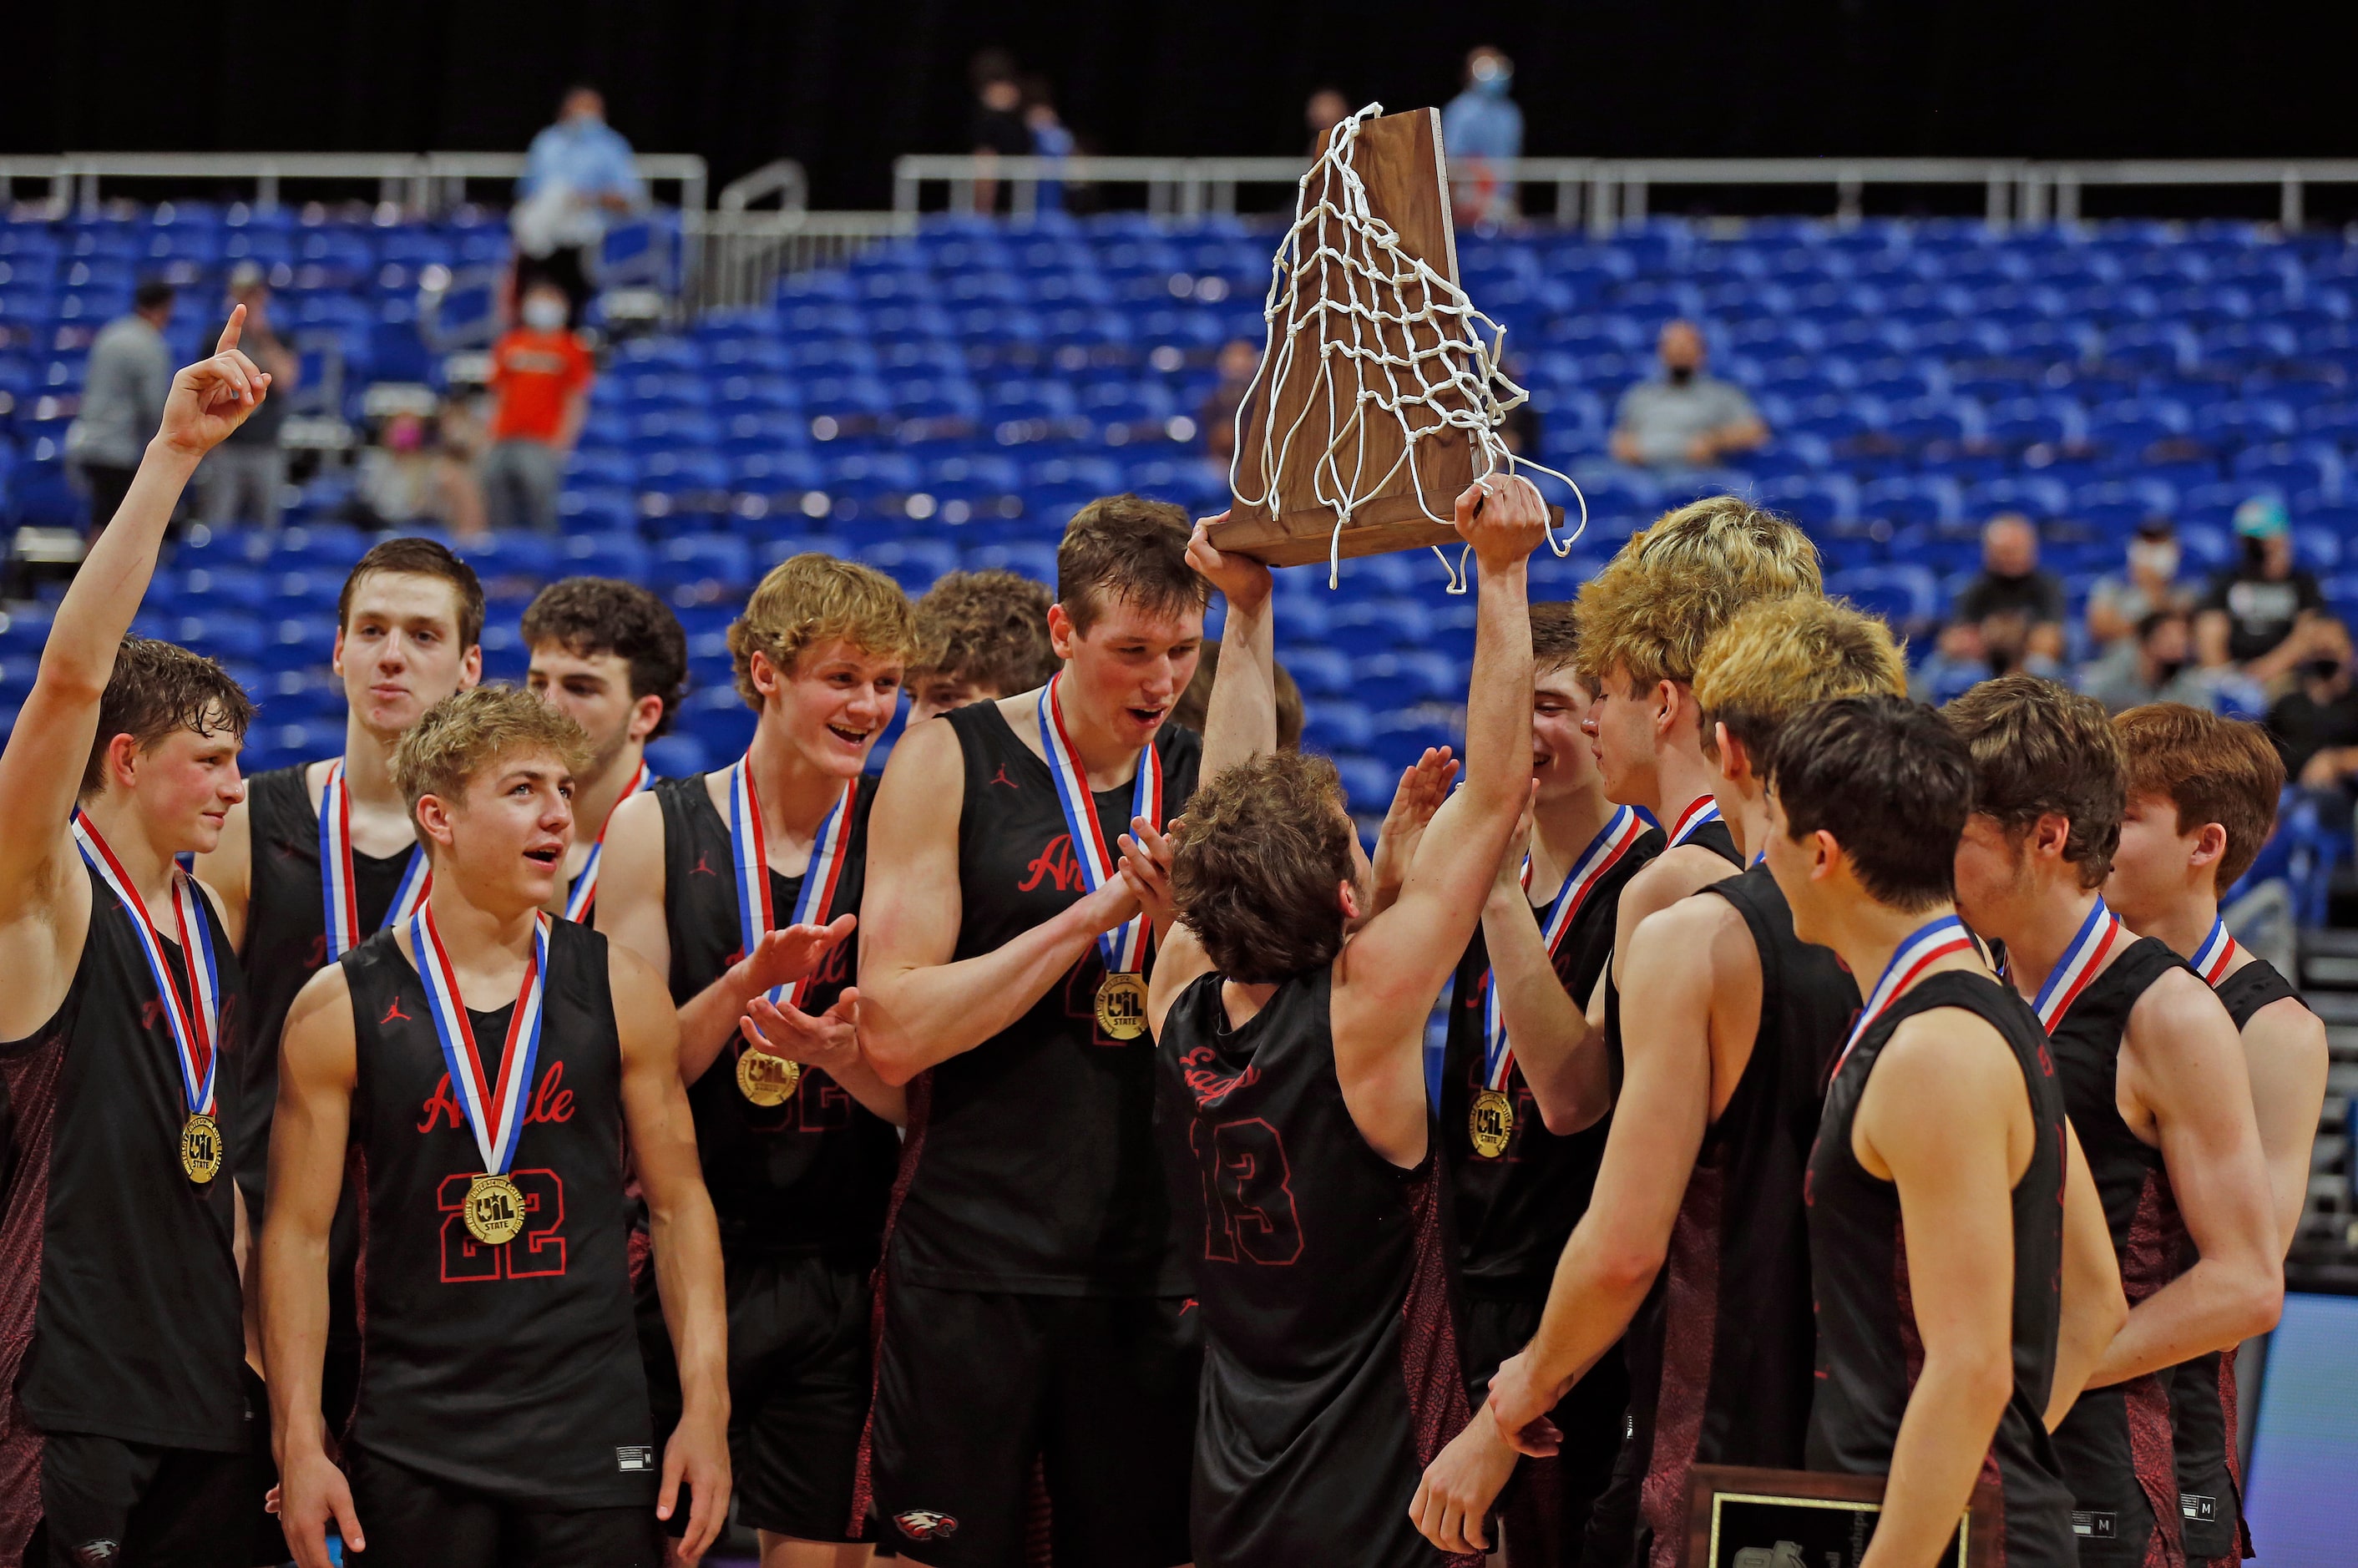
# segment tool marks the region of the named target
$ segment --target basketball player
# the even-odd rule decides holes
[[[1979,935],[2004,943],[2006,978],[2032,1003],[2051,1040],[2069,1111],[2102,1199],[2132,1312],[2055,1434],[2084,1563],[2143,1563],[2151,1546],[2170,1562],[2183,1557],[2166,1371],[2203,1353],[2228,1349],[2275,1324],[2282,1299],[2282,1249],[2242,1050],[2225,1008],[2163,941],[2131,936],[2100,896],[2119,838],[2125,783],[2122,748],[2100,704],[2037,677],[2012,675],[1975,686],[1944,710],[1974,757],[1976,797],[1957,852],[1958,911]]]
[[[1905,693],[1905,667],[1884,623],[1812,594],[1756,601],[1731,618],[1695,658],[1691,700],[1715,763],[1718,806],[1753,868],[1647,919],[1624,955],[1628,989],[1649,1004],[1621,1015],[1626,1070],[1592,1201],[1562,1254],[1537,1334],[1491,1383],[1492,1427],[1477,1438],[1544,1452],[1557,1442],[1539,1422],[1627,1328],[1631,1421],[1611,1487],[1595,1509],[1587,1552],[1597,1562],[1675,1564],[1682,1552],[1688,1470],[1698,1463],[1798,1467],[1802,1460],[1814,1360],[1801,1183],[1828,1067],[1859,1004],[1856,984],[1830,950],[1798,941],[1778,884],[1757,859],[1768,836],[1761,761],[1783,723],[1811,702],[1829,697]],[[1652,567],[1656,592],[1607,601],[1613,612],[1584,624],[1583,647],[1627,645],[1640,626],[1678,623],[1673,607],[1695,598],[1696,566]]]
[[[2286,770],[2265,730],[2184,705],[2158,703],[2131,709],[2112,721],[2125,752],[2128,785],[2120,841],[2104,890],[2105,901],[2133,932],[2163,940],[2212,986],[2240,1033],[2282,1249],[2288,1252],[2302,1214],[2330,1063],[2324,1026],[2272,965],[2236,944],[2218,915],[2220,898],[2247,871],[2272,832]],[[2212,1351],[2180,1366],[2170,1377],[2171,1416],[2179,1444],[2179,1490],[2186,1557],[2233,1565],[2250,1549],[2241,1509],[2234,1356]]]
[[[1530,797],[1531,633],[1526,599],[1527,556],[1545,535],[1544,508],[1525,481],[1472,486],[1457,500],[1456,524],[1477,561],[1478,615],[1467,712],[1467,781],[1426,825],[1396,903],[1362,921],[1372,879],[1329,762],[1273,752],[1217,772],[1191,806],[1170,875],[1177,922],[1152,980],[1147,1011],[1158,1042],[1157,1116],[1163,1154],[1205,1313],[1206,1375],[1195,1454],[1192,1541],[1200,1561],[1241,1568],[1329,1561],[1429,1565],[1433,1554],[1399,1505],[1444,1434],[1466,1424],[1466,1408],[1447,1293],[1444,1177],[1422,1081],[1422,1022],[1474,929],[1509,836]],[[1248,657],[1233,647],[1212,702],[1211,763],[1223,761],[1227,692]],[[1266,708],[1267,635],[1253,648]],[[1143,822],[1133,832],[1151,849],[1158,835]],[[1138,879],[1145,856],[1129,853],[1127,874]]]
[[[1769,752],[1767,864],[1789,904],[1797,938],[1831,946],[1855,975],[1877,977],[1835,1063],[1804,1189],[1819,1349],[1807,1455],[1811,1468],[1889,1477],[1862,1568],[1937,1562],[1981,1478],[1995,1482],[1998,1496],[1999,1558],[2012,1568],[2072,1568],[2071,1502],[2048,1435],[2047,1412],[2067,1407],[2127,1312],[2094,1186],[2072,1140],[2046,1036],[2026,1001],[1995,979],[1953,912],[1954,847],[1973,803],[1974,770],[1967,750],[1933,710],[1892,697],[1823,702],[1790,719]]]
[[[1593,1187],[1605,1141],[1599,1083],[1583,1084],[1575,1048],[1585,1031],[1581,1001],[1594,992],[1609,955],[1620,891],[1663,848],[1663,834],[1606,797],[1584,724],[1593,697],[1573,670],[1579,641],[1574,605],[1542,602],[1531,608],[1534,659],[1532,768],[1535,783],[1527,838],[1500,860],[1476,933],[1457,969],[1448,1026],[1440,1124],[1452,1195],[1465,1327],[1463,1360],[1475,1402],[1487,1396],[1489,1375],[1535,1332],[1554,1266]],[[1565,1562],[1577,1554],[1590,1507],[1604,1487],[1622,1441],[1628,1394],[1618,1347],[1610,1350],[1550,1415],[1563,1439],[1557,1455],[1525,1461],[1501,1500],[1509,1561],[1519,1568]],[[1487,1438],[1498,1464],[1514,1464],[1512,1453],[1487,1422],[1475,1423],[1473,1442]]]
[[[571,776],[589,749],[578,725],[525,692],[495,686],[447,698],[406,731],[393,759],[395,784],[413,806],[436,880],[413,915],[370,936],[306,984],[287,1022],[263,1249],[265,1343],[287,1536],[303,1568],[322,1568],[327,1522],[371,1566],[654,1568],[664,1554],[657,1526],[687,1486],[693,1510],[680,1554],[692,1563],[723,1526],[729,1493],[722,1265],[676,1056],[676,1025],[657,978],[636,956],[591,930],[545,913],[571,836]],[[363,1210],[364,1352],[358,1407],[340,1465],[330,1457],[319,1390],[328,1323],[329,1238],[351,1147]],[[629,1303],[624,1162],[644,1195],[658,1279],[687,1389],[685,1412],[657,1454]]]
[[[591,759],[574,802],[577,824],[594,830],[576,833],[554,912],[584,924],[594,924],[605,830],[617,806],[654,782],[644,758],[646,742],[670,730],[686,684],[688,655],[685,633],[673,611],[646,589],[618,579],[574,577],[549,585],[525,610],[520,629],[530,657],[526,687],[580,724],[591,741]]]
[[[760,1531],[764,1568],[850,1568],[867,1558],[852,1499],[856,1459],[871,1390],[870,1289],[899,1151],[893,1126],[906,1119],[903,1091],[882,1084],[856,1050],[853,928],[865,879],[875,781],[861,771],[899,704],[903,669],[917,648],[917,624],[903,590],[873,568],[804,553],[771,570],[730,633],[737,687],[759,717],[748,753],[730,767],[664,783],[622,805],[611,828],[604,930],[668,976],[699,1156],[719,1219],[728,1274],[731,1449],[741,1521]],[[678,1400],[670,1351],[649,1302],[643,1301],[642,1325],[659,1422]]]
[[[957,709],[908,730],[887,763],[871,827],[872,868],[861,913],[860,1048],[888,1083],[911,1083],[910,1127],[883,1261],[876,1399],[867,1457],[876,1509],[903,1552],[932,1568],[1002,1564],[1018,1547],[1033,1455],[1044,1454],[1058,1562],[1166,1566],[1188,1560],[1187,1481],[1198,1359],[1152,1132],[1153,1049],[1143,1035],[1149,937],[1115,862],[1120,828],[1141,816],[1158,826],[1178,813],[1196,784],[1199,738],[1165,721],[1196,662],[1206,584],[1187,564],[1188,525],[1178,508],[1126,495],[1091,502],[1073,518],[1061,545],[1051,635],[1063,666],[1044,688]]]
[[[243,311],[234,310],[212,357],[177,373],[160,422],[111,524],[97,535],[55,615],[36,680],[0,754],[0,1070],[17,1141],[0,1228],[0,1563],[59,1565],[135,1559],[241,1566],[268,1480],[248,1471],[249,1402],[240,1278],[249,1214],[224,1166],[234,1164],[243,981],[216,903],[174,857],[211,849],[243,790],[236,758],[254,705],[218,665],[169,644],[126,635],[150,579],[168,521],[197,462],[261,405],[271,382],[239,349]]]
[[[1007,569],[951,572],[937,579],[914,606],[925,651],[921,664],[908,671],[911,726],[949,709],[979,701],[996,700],[1043,686],[1058,665],[1046,625],[1051,596],[1044,586]]]

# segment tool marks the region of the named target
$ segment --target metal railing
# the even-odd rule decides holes
[[[105,153],[39,157],[0,157],[0,205],[18,199],[17,181],[42,181],[52,215],[93,211],[101,205],[106,184],[131,180],[212,181],[250,187],[255,206],[270,210],[280,205],[284,181],[377,188],[377,199],[418,213],[442,211],[465,200],[470,180],[513,181],[524,172],[527,157],[524,152],[327,153]],[[705,160],[696,154],[636,154],[633,165],[647,184],[676,186],[676,204],[686,211],[702,211],[708,200],[708,175]]]
[[[687,252],[683,300],[689,312],[767,305],[783,276],[812,268],[840,265],[869,247],[916,231],[914,213],[865,212],[760,211],[733,210],[682,213]]]
[[[1645,217],[1655,187],[1821,188],[1833,196],[1829,215],[1843,222],[1860,219],[1870,188],[1956,186],[1981,189],[1985,219],[1992,224],[2079,221],[2082,191],[2093,187],[2272,188],[2278,193],[2278,222],[2288,229],[2301,226],[2308,186],[2358,183],[2358,159],[2079,161],[1985,158],[1866,158],[1824,157],[1689,159],[1532,157],[1509,160],[1451,159],[1453,179],[1506,184],[1528,200],[1549,190],[1549,205],[1536,215],[1603,236]],[[1148,212],[1182,219],[1236,211],[1239,187],[1293,185],[1307,168],[1306,157],[1009,157],[973,155],[905,155],[894,164],[894,211],[913,216],[925,208],[929,188],[940,187],[948,211],[981,212],[1004,187],[1011,212],[1024,217],[1039,211],[1043,188],[1087,185],[1143,188]]]
[[[795,211],[807,209],[807,182],[802,164],[791,158],[779,158],[759,168],[721,188],[716,205],[722,211],[742,211],[772,195],[778,196],[780,211]]]

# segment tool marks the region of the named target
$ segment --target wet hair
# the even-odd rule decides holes
[[[338,598],[338,630],[349,631],[352,603],[362,579],[376,573],[425,576],[450,583],[457,603],[459,640],[462,650],[479,645],[485,619],[485,598],[475,570],[436,539],[406,535],[385,539],[369,549],[349,573]]]
[[[1206,639],[1201,646],[1201,657],[1191,681],[1172,710],[1172,720],[1200,732],[1205,728],[1212,687],[1217,674],[1221,644],[1217,639]],[[1276,746],[1282,751],[1299,751],[1305,724],[1304,704],[1298,685],[1282,665],[1273,665],[1275,693]]]
[[[1271,983],[1331,962],[1344,946],[1345,920],[1336,897],[1338,885],[1354,880],[1353,827],[1342,811],[1344,793],[1332,761],[1315,754],[1272,752],[1231,766],[1198,788],[1187,806],[1186,828],[1173,860],[1173,893],[1178,919],[1197,936],[1218,972],[1244,983]]]
[[[1807,706],[1783,722],[1766,750],[1766,778],[1783,812],[1789,838],[1798,843],[1823,830],[1840,845],[1858,882],[1876,902],[1911,914],[1953,900],[1955,851],[1974,799],[1974,767],[1967,746],[1936,710],[1899,697],[1877,694],[1831,697]]]
[[[1007,697],[1044,685],[1059,666],[1047,627],[1050,590],[1035,580],[1001,568],[946,573],[914,604],[924,650],[910,670],[912,677],[943,676]]]
[[[1753,602],[1741,610],[1706,643],[1693,676],[1693,690],[1701,716],[1701,737],[1705,752],[1716,756],[1715,725],[1725,724],[1731,738],[1742,744],[1757,767],[1780,725],[1794,712],[1824,697],[1872,695],[1905,697],[1908,678],[1904,659],[1887,624],[1849,606],[1813,596],[1797,595]]]
[[[2226,834],[2226,848],[2214,868],[2216,889],[2223,893],[2247,872],[2272,834],[2288,771],[2280,752],[2263,727],[2182,704],[2158,703],[2132,708],[2111,721],[2124,751],[2128,795],[2169,799],[2175,810],[2177,832],[2182,836],[2208,823],[2220,823]]]
[[[85,799],[100,791],[104,782],[106,752],[115,736],[129,734],[141,752],[149,752],[170,734],[186,730],[205,737],[226,731],[243,741],[255,716],[256,707],[243,687],[215,661],[168,642],[131,635],[120,643],[101,701],[97,728],[78,795]]]
[[[2076,866],[2082,888],[2100,887],[2109,873],[2125,809],[2126,773],[2123,747],[2102,704],[2050,680],[2017,673],[1982,682],[1950,702],[1942,712],[1970,750],[1975,771],[1974,812],[1994,818],[2017,839],[2044,815],[2061,815],[2070,823],[2062,858]]]
[[[1185,553],[1191,530],[1186,512],[1182,507],[1126,493],[1095,500],[1083,506],[1069,522],[1057,552],[1057,598],[1077,634],[1085,634],[1112,602],[1123,602],[1150,613],[1177,616],[1201,612],[1208,599],[1208,583],[1188,565]]]
[[[394,781],[413,815],[418,800],[429,795],[451,803],[459,799],[474,778],[502,759],[526,751],[553,754],[576,774],[587,769],[591,756],[588,737],[574,719],[520,688],[504,683],[481,686],[454,694],[433,706],[396,743],[392,767]]]
[[[751,676],[751,658],[758,650],[784,675],[791,673],[800,654],[811,645],[840,638],[876,656],[914,663],[923,650],[914,610],[897,582],[874,568],[816,552],[805,552],[782,562],[763,578],[728,634],[736,688],[748,706],[758,709],[763,702]]]
[[[651,695],[662,698],[662,714],[649,738],[670,730],[685,688],[688,660],[686,635],[676,615],[654,593],[635,584],[605,578],[570,577],[549,585],[537,594],[523,615],[520,633],[527,650],[553,643],[581,659],[611,654],[626,662],[633,702]]]

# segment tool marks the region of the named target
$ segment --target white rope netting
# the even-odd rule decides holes
[[[1239,503],[1280,512],[1280,479],[1323,428],[1330,437],[1314,460],[1313,481],[1317,504],[1332,511],[1329,588],[1339,586],[1340,537],[1359,507],[1390,492],[1404,470],[1420,511],[1433,523],[1454,524],[1427,502],[1416,459],[1419,443],[1445,429],[1464,430],[1475,447],[1476,480],[1498,473],[1545,472],[1564,484],[1578,505],[1581,522],[1561,539],[1551,524],[1548,543],[1561,559],[1588,521],[1585,498],[1569,476],[1509,451],[1498,431],[1508,412],[1529,398],[1501,370],[1506,329],[1476,308],[1461,288],[1427,262],[1404,251],[1396,230],[1373,212],[1354,157],[1361,126],[1384,112],[1372,103],[1337,125],[1325,152],[1300,181],[1296,220],[1277,248],[1264,312],[1268,333],[1262,362],[1238,409],[1230,485]],[[1401,451],[1381,472],[1369,472],[1369,420],[1396,423]],[[1292,386],[1305,385],[1298,414],[1281,430],[1276,414]],[[1249,442],[1248,421],[1263,388],[1270,415],[1257,442]],[[1463,547],[1455,562],[1434,546],[1450,575],[1449,592],[1466,592]]]

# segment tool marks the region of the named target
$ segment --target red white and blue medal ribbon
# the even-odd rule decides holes
[[[161,935],[135,888],[89,816],[78,808],[72,821],[72,832],[81,854],[133,918],[133,927],[155,979],[182,1076],[187,1107],[191,1117],[214,1115],[218,1054],[216,1034],[219,1009],[219,977],[210,928],[196,903],[203,896],[188,872],[174,869],[173,899],[180,946],[188,966],[193,997],[184,998],[165,957]]]
[[[1647,829],[1632,807],[1622,806],[1591,841],[1541,917],[1542,944],[1552,960],[1574,921],[1596,884],[1628,851]],[[1485,1000],[1485,1047],[1484,1087],[1503,1092],[1511,1075],[1514,1057],[1504,1023],[1494,974]],[[1528,889],[1532,861],[1527,853],[1521,871],[1522,881]]]
[[[1866,1000],[1828,1079],[1838,1075],[1849,1054],[1890,1004],[1934,962],[1956,953],[1977,951],[1972,936],[1954,914],[1940,917],[1915,930],[1898,945]]]
[[[1065,730],[1059,698],[1062,672],[1050,680],[1040,700],[1038,713],[1041,740],[1087,891],[1095,892],[1118,874],[1115,842],[1103,832],[1084,768]],[[1108,974],[1140,974],[1145,968],[1147,925],[1142,914],[1099,935],[1098,946]],[[1151,742],[1141,752],[1135,776],[1132,814],[1162,827],[1163,777],[1159,755]]]
[[[2214,916],[2213,926],[2191,959],[2191,966],[2206,983],[2215,988],[2224,977],[2239,947],[2220,917]]]
[[[1676,848],[1687,842],[1706,824],[1722,820],[1722,815],[1714,796],[1707,795],[1692,803],[1677,820],[1669,833],[1667,848]]]
[[[2099,970],[2125,927],[2099,895],[2082,925],[2039,989],[2032,1003],[2043,1028],[2050,1033]]]
[[[740,908],[741,953],[752,956],[763,935],[775,927],[762,816],[748,755],[731,768],[730,781],[730,826]],[[819,826],[790,924],[824,924],[838,887],[849,849],[858,784],[858,778],[847,780],[841,795]],[[783,997],[798,1008],[817,979],[816,972],[767,992],[773,1005]]]
[[[533,950],[497,1065],[487,1072],[448,956],[439,941],[429,902],[409,919],[413,954],[455,1096],[463,1109],[482,1158],[484,1175],[506,1175],[514,1157],[540,1042],[551,925],[546,913],[536,914]]]
[[[653,774],[643,758],[636,771],[600,826],[599,835],[568,895],[564,914],[566,919],[579,922],[584,919],[595,901],[605,831],[611,824],[613,810],[653,783]]]
[[[327,961],[333,962],[362,940],[350,833],[350,808],[343,758],[338,757],[330,767],[319,806],[319,850]],[[383,925],[390,927],[413,915],[430,889],[430,871],[423,844],[415,848]]]

